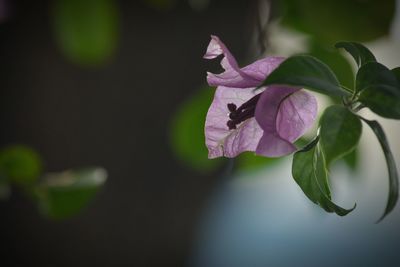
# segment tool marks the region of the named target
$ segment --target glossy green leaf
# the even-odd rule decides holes
[[[398,67],[391,70],[391,71],[396,77],[399,84],[400,82],[400,67]]]
[[[28,185],[34,183],[40,175],[42,170],[42,162],[40,156],[32,149],[28,147],[20,145],[14,145],[6,148],[0,151],[0,175],[5,179],[16,183],[20,185]]]
[[[380,63],[374,62],[369,62],[361,67],[357,73],[356,82],[356,89],[361,92],[359,99],[363,104],[379,115],[387,118],[400,119],[400,85],[394,73]]]
[[[360,67],[365,64],[369,62],[376,62],[376,58],[375,57],[370,50],[361,44],[360,43],[352,42],[339,42],[335,44],[336,49],[337,48],[343,48],[349,53],[350,53],[356,62],[356,64]]]
[[[287,85],[304,87],[326,95],[335,96],[345,96],[349,94],[340,88],[339,82],[330,68],[324,63],[314,57],[306,55],[298,55],[290,57],[283,62],[268,76],[261,86],[272,85]]]
[[[222,163],[221,159],[208,160],[208,151],[205,144],[204,128],[206,115],[209,107],[212,101],[215,90],[210,87],[203,87],[191,97],[181,104],[173,116],[170,131],[170,142],[172,150],[177,159],[184,164],[193,169],[202,172],[206,172],[211,171],[217,167]]]
[[[359,151],[356,146],[356,148],[354,149],[349,153],[345,155],[344,154],[343,160],[346,165],[350,170],[355,171],[356,171],[359,165]]]
[[[381,220],[392,211],[396,204],[398,199],[399,181],[397,169],[395,161],[390,149],[386,136],[380,124],[376,121],[372,121],[362,118],[364,122],[366,122],[371,128],[377,137],[382,148],[386,161],[388,170],[389,180],[389,194],[385,210],[383,216],[379,220]]]
[[[345,209],[332,202],[328,179],[328,175],[326,163],[323,152],[318,145],[318,139],[315,139],[303,149],[295,153],[293,158],[292,173],[294,179],[309,199],[320,206],[328,212],[334,212],[340,216],[344,216],[353,210],[355,206],[351,209]]]
[[[351,0],[301,0],[284,0],[276,2],[281,6],[283,16],[282,23],[287,26],[302,32],[319,41],[331,45],[338,40],[351,40],[361,42],[371,41],[375,39],[386,35],[389,33],[391,25],[395,12],[395,0],[371,0],[367,1]]]
[[[84,65],[96,65],[104,63],[113,55],[116,47],[118,35],[118,16],[116,6],[114,0],[87,0],[83,1],[77,0],[55,0],[53,9],[54,31],[61,49],[64,54],[73,62]]]
[[[357,73],[356,78],[356,87],[357,91],[361,91],[370,87],[386,87],[391,90],[395,91],[396,93],[400,94],[400,86],[398,82],[394,71],[389,70],[387,67],[377,62],[369,62],[361,67]]]
[[[320,146],[322,147],[325,157],[327,165],[329,166],[331,162],[351,152],[357,145],[362,132],[362,125],[360,119],[346,108],[340,105],[334,105],[327,108],[324,112],[320,120],[320,130],[319,134],[320,138]]]
[[[59,173],[51,173],[46,175],[43,182],[36,188],[39,203],[39,207],[42,213],[48,217],[54,219],[64,219],[77,214],[92,200],[95,194],[105,182],[107,177],[107,174],[105,170],[101,168],[85,168],[87,169],[75,170],[70,170]]]
[[[348,88],[352,88],[354,85],[354,72],[352,67],[347,58],[346,58],[336,49],[335,49],[330,46],[324,46],[317,42],[312,42],[309,51],[310,55],[314,56],[323,62],[330,67],[333,72],[334,72],[340,83]]]

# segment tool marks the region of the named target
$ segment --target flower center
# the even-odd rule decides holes
[[[242,104],[239,108],[233,103],[231,103],[227,104],[227,107],[230,112],[229,115],[229,120],[227,121],[227,125],[230,131],[231,130],[236,129],[238,124],[250,118],[254,117],[254,116],[256,105],[260,97],[261,93],[256,95],[246,102]]]

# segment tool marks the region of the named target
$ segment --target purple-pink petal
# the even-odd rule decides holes
[[[294,142],[305,133],[307,129],[309,129],[314,122],[316,118],[317,112],[317,102],[314,96],[304,90],[299,90],[288,97],[281,103],[278,114],[276,120],[276,124],[277,130],[280,136],[284,139],[290,142]]]
[[[256,94],[252,89],[233,88],[220,86],[217,89],[212,103],[208,111],[206,119],[205,128],[206,145],[209,151],[209,158],[223,157],[234,157],[245,151],[255,151],[263,132],[262,130],[254,118],[250,118],[238,125],[237,129],[229,130],[226,123],[229,119],[229,111],[226,104],[233,103],[238,107],[251,98]]]
[[[253,87],[255,87],[259,86],[262,81],[264,81],[267,76],[285,60],[285,58],[283,57],[276,57],[272,56],[270,57],[266,57],[262,59],[258,60],[247,66],[241,69],[243,72],[255,79],[259,81],[260,82]]]
[[[317,110],[317,104],[315,98],[310,94],[297,88],[284,87],[278,86],[271,86],[265,90],[258,101],[255,113],[256,120],[264,131],[263,135],[256,149],[256,154],[271,157],[278,157],[290,154],[297,150],[292,143],[302,135],[311,126],[315,119]]]
[[[266,88],[256,104],[254,117],[251,117],[253,110],[248,107],[254,105],[257,98],[252,98],[261,91],[254,91],[277,66],[285,60],[281,57],[268,57],[257,61],[243,68],[239,67],[234,57],[217,36],[212,36],[204,58],[211,60],[223,54],[221,64],[225,71],[220,74],[207,73],[207,80],[210,86],[217,86],[215,96],[207,114],[205,130],[206,142],[209,152],[209,158],[224,157],[234,157],[245,151],[254,151],[258,154],[269,157],[277,157],[287,155],[297,150],[293,142],[306,132],[315,120],[317,111],[317,102],[312,95],[300,89],[282,86],[273,86]],[[230,107],[231,111],[227,110],[230,103],[236,104]],[[228,117],[232,111],[231,119]],[[246,105],[241,106],[245,101]],[[229,120],[229,127],[226,125]]]
[[[216,36],[211,36],[211,40],[209,44],[205,55],[204,56],[205,59],[213,59],[221,55],[225,55],[221,61],[221,64],[225,71],[220,74],[214,74],[207,71],[207,81],[210,86],[223,86],[239,88],[245,88],[256,87],[265,79],[267,75],[281,63],[285,59],[281,57],[268,57],[257,61],[241,69],[239,67],[234,57],[222,41]]]

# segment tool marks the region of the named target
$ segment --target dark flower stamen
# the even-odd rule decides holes
[[[261,93],[256,95],[246,102],[242,104],[239,108],[236,108],[236,105],[232,103],[227,104],[228,109],[230,112],[229,116],[230,120],[227,121],[227,125],[229,129],[229,130],[236,129],[238,124],[254,116],[256,105],[260,97]]]
[[[228,110],[231,112],[235,112],[237,108],[237,106],[233,103],[229,103],[228,105],[227,103]]]

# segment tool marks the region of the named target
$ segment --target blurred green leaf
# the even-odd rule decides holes
[[[184,102],[173,115],[170,130],[170,140],[172,149],[176,157],[184,164],[198,171],[203,172],[211,171],[217,167],[222,163],[221,159],[208,159],[208,151],[205,144],[204,128],[206,115],[209,107],[212,101],[215,90],[210,87],[203,87],[195,94]]]
[[[32,149],[28,147],[20,145],[15,145],[6,148],[0,151],[0,176],[4,177],[4,179],[9,181],[14,182],[20,185],[29,185],[34,183],[42,172],[42,162],[40,156]]]
[[[351,89],[354,85],[354,75],[353,70],[351,65],[345,57],[338,51],[330,47],[326,47],[316,42],[312,42],[309,53],[319,59],[323,62],[330,67],[337,77],[341,84]]]
[[[288,58],[275,69],[266,79],[261,86],[272,85],[286,85],[299,86],[307,88],[317,92],[331,96],[345,96],[349,94],[340,88],[340,84],[332,70],[324,63],[314,57],[306,55],[296,55]]]
[[[356,87],[357,91],[362,91],[359,98],[360,101],[374,112],[379,115],[387,118],[400,119],[400,84],[397,80],[395,74],[383,65],[376,62],[369,62],[361,67],[358,72],[356,78]]]
[[[352,211],[355,207],[351,209],[345,209],[337,205],[331,201],[331,195],[329,186],[327,168],[323,152],[318,144],[318,139],[315,139],[302,150],[295,153],[293,158],[292,173],[294,179],[309,199],[320,206],[328,212],[334,212],[342,217]]]
[[[375,57],[370,50],[361,44],[360,43],[352,42],[339,42],[335,44],[336,49],[337,48],[344,48],[347,52],[351,54],[355,61],[359,68],[360,67],[369,62],[376,62],[376,58]]]
[[[54,12],[53,17],[55,34],[63,53],[73,62],[84,65],[96,65],[104,63],[112,56],[116,47],[118,35],[118,15],[117,8],[113,0],[54,0]]]
[[[331,45],[338,40],[351,40],[359,42],[364,42],[373,40],[389,33],[391,23],[395,13],[395,0],[371,0],[367,1],[353,0],[304,0],[300,1],[296,0],[285,0],[278,3],[282,4],[283,14],[282,23],[287,26],[310,35],[314,38],[327,44]]]
[[[246,152],[239,155],[236,160],[236,165],[235,167],[240,171],[250,171],[272,166],[277,164],[283,158],[267,158],[262,156],[258,156],[253,152]]]
[[[391,70],[394,75],[396,76],[398,83],[400,83],[400,67],[396,67],[398,68],[395,68]]]
[[[324,112],[320,120],[320,144],[323,150],[327,166],[335,160],[351,152],[357,145],[362,132],[362,125],[360,119],[346,108],[340,105],[334,105],[327,108]]]
[[[379,141],[383,151],[386,161],[388,170],[389,178],[389,194],[385,211],[379,221],[381,220],[388,214],[392,211],[396,204],[398,199],[398,195],[399,185],[397,169],[395,161],[390,149],[386,136],[382,128],[378,122],[369,120],[362,118],[371,128],[375,134]]]
[[[64,219],[77,214],[92,200],[95,194],[105,182],[107,178],[107,173],[104,169],[96,167],[98,168],[88,168],[77,170],[69,170],[59,173],[50,173],[45,176],[43,181],[36,189],[39,207],[42,213],[52,219]]]

